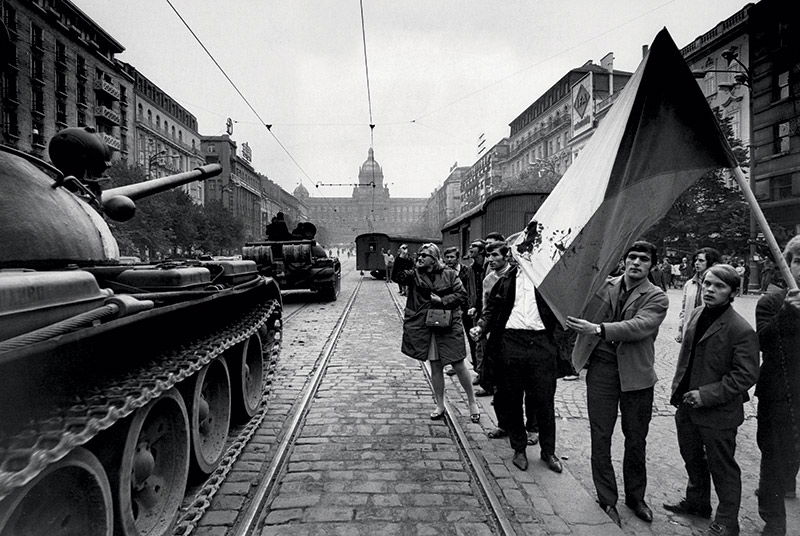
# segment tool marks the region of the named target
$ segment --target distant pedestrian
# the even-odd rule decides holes
[[[679,320],[678,333],[674,340],[681,342],[686,330],[686,322],[691,312],[696,308],[702,305],[702,283],[703,277],[707,269],[714,265],[719,263],[721,259],[721,255],[715,248],[705,247],[696,251],[693,257],[694,275],[684,283],[681,309],[679,313]]]
[[[391,273],[393,268],[394,262],[394,255],[389,251],[384,250],[383,253],[384,260],[386,273],[385,277],[387,282],[391,282]]]
[[[664,290],[672,288],[672,278],[673,280],[672,271],[672,266],[668,259],[665,257],[662,262],[661,266],[661,270],[664,286],[663,285]]]
[[[744,260],[738,258],[735,268],[736,272],[740,279],[740,284],[739,288],[738,295],[739,296],[746,294],[746,269],[744,264]]]
[[[649,280],[654,284],[666,292],[667,288],[664,283],[664,279],[662,270],[661,265],[657,264],[651,268],[649,276]]]
[[[760,291],[765,294],[769,289],[770,285],[772,284],[775,273],[775,263],[769,257],[765,257],[761,268]]]
[[[677,264],[672,265],[672,282],[673,288],[681,288],[682,284],[681,275],[681,267],[680,263],[675,263]]]
[[[657,380],[655,369],[655,338],[668,310],[668,298],[660,288],[650,282],[647,277],[652,265],[657,263],[657,248],[649,242],[637,241],[624,253],[625,270],[623,275],[608,279],[595,296],[585,315],[590,320],[567,317],[567,327],[578,333],[572,356],[576,371],[587,367],[587,406],[590,426],[592,474],[600,507],[619,526],[621,522],[617,509],[618,491],[611,455],[611,444],[618,411],[621,415],[623,434],[625,438],[623,473],[626,505],[642,520],[652,523],[652,511],[645,501],[647,480],[646,461],[646,440],[652,413],[654,386]]]
[[[755,383],[758,377],[759,351],[758,339],[754,330],[731,306],[739,284],[739,277],[734,268],[726,263],[708,267],[703,279],[703,305],[690,312],[681,346],[672,387],[671,404],[678,408],[675,414],[678,443],[688,476],[685,498],[675,503],[665,503],[663,508],[676,513],[711,517],[710,495],[712,479],[719,502],[714,520],[703,536],[739,536],[738,514],[741,500],[741,471],[735,459],[736,436],[738,428],[744,420],[743,403],[749,399],[747,392]]]
[[[395,258],[395,264],[399,257],[409,258],[409,253],[407,244],[401,244],[398,249],[398,252]],[[402,284],[398,282],[399,291],[398,289],[399,295],[407,296],[407,285]]]
[[[758,398],[758,416],[757,441],[761,454],[760,474],[758,492],[759,514],[766,524],[762,533],[767,536],[784,536],[786,532],[786,512],[784,497],[795,495],[796,478],[800,461],[800,290],[783,290],[760,297],[756,310],[756,322],[762,354],[762,363],[755,393]],[[800,234],[788,241],[783,253],[795,281],[800,285]]]
[[[490,335],[491,356],[487,359],[492,363],[496,392],[494,401],[496,412],[503,417],[498,419],[508,431],[510,444],[514,452],[512,463],[521,470],[526,470],[528,466],[526,451],[528,440],[523,414],[523,397],[527,387],[534,393],[536,414],[539,431],[540,457],[551,471],[562,473],[562,465],[555,453],[556,427],[554,409],[557,349],[553,336],[553,330],[557,320],[539,292],[518,266],[523,263],[531,263],[530,258],[514,254],[517,265],[511,267],[494,285],[477,324],[471,331],[470,336],[477,340],[484,332]]]
[[[464,361],[466,354],[460,306],[467,300],[467,294],[457,273],[443,264],[438,246],[427,242],[418,249],[416,263],[406,256],[400,256],[395,261],[392,280],[408,287],[408,295],[404,316],[402,345],[401,350],[404,354],[421,361],[429,361],[436,405],[436,409],[429,415],[432,420],[439,420],[445,416],[443,367],[448,364],[452,365],[467,396],[472,423],[480,421],[480,411],[473,394],[471,377]],[[442,311],[450,317],[450,322],[436,327],[429,325],[428,312],[433,311]]]
[[[680,282],[682,286],[686,282],[690,278],[692,268],[687,257],[683,257],[679,266],[680,276]]]

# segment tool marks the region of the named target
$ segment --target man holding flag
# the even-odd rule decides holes
[[[652,413],[654,386],[657,380],[655,369],[655,338],[668,310],[668,300],[664,291],[647,280],[651,267],[657,263],[656,247],[649,242],[637,241],[625,253],[625,270],[623,275],[608,280],[590,304],[587,316],[600,319],[598,323],[568,316],[566,326],[579,334],[572,355],[576,371],[587,366],[587,404],[591,434],[591,462],[593,479],[601,508],[619,525],[620,519],[616,507],[618,493],[615,474],[611,459],[611,441],[619,408],[625,442],[623,469],[626,503],[640,519],[652,523],[653,513],[644,500],[646,485],[646,440]]]

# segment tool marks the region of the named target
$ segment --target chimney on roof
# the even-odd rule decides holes
[[[609,72],[609,96],[614,93],[613,78],[613,63],[614,57],[613,52],[610,52],[602,58],[600,63],[602,68]]]
[[[642,58],[646,57],[647,54],[649,50],[649,45],[645,45],[642,45]]]

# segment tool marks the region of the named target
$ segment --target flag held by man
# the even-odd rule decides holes
[[[704,174],[714,169],[736,167],[736,160],[713,114],[689,69],[667,30],[663,29],[656,37],[646,56],[593,136],[534,216],[528,227],[527,241],[523,244],[525,233],[516,240],[514,255],[530,255],[531,262],[520,263],[525,277],[530,277],[563,325],[567,315],[581,317],[589,301],[615,266],[626,248],[665,215],[679,195]]]

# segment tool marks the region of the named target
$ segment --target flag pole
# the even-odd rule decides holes
[[[732,169],[735,178],[749,205],[753,215],[765,238],[770,251],[789,289],[798,289],[797,284],[771,230],[767,221],[749,185],[748,181],[740,167],[739,165]]]

